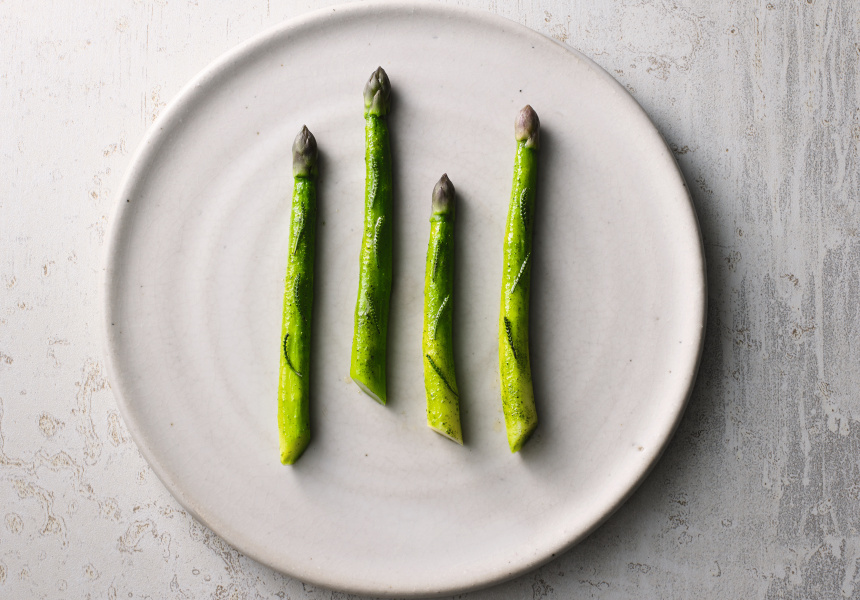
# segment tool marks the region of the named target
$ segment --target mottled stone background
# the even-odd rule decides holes
[[[582,50],[615,76],[648,111],[674,150],[691,188],[703,230],[709,270],[709,319],[702,368],[687,412],[665,456],[629,502],[583,544],[533,573],[467,598],[860,598],[860,456],[860,305],[858,184],[860,3],[814,0],[466,0],[463,4],[504,15]],[[110,211],[130,153],[167,103],[188,79],[224,51],[274,23],[332,2],[244,0],[233,4],[204,0],[40,1],[0,0],[0,598],[258,598],[325,599],[346,597],[281,576],[243,556],[186,514],[154,476],[124,429],[105,371],[101,345],[99,281]]]

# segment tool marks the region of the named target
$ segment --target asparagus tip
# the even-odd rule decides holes
[[[390,109],[390,98],[391,86],[387,74],[380,65],[371,75],[364,88],[364,101],[366,114],[370,115],[383,116],[387,115]]]
[[[454,212],[454,207],[455,189],[453,184],[448,177],[447,174],[443,174],[435,186],[432,195],[432,214],[450,214],[453,218]]]
[[[539,149],[540,143],[540,123],[538,115],[530,105],[526,105],[518,114],[515,123],[515,132],[516,140],[525,142],[526,147],[535,149]]]
[[[293,173],[295,177],[312,177],[316,175],[317,171],[317,163],[318,153],[317,144],[315,138],[306,126],[305,125],[296,137],[292,147],[293,159]]]

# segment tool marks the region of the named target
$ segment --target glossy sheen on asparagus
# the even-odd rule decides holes
[[[387,402],[386,376],[388,319],[392,279],[392,166],[387,117],[390,107],[390,83],[384,70],[380,66],[371,76],[364,89],[365,119],[365,157],[366,167],[364,228],[360,257],[359,289],[356,303],[350,373],[353,380],[372,398],[382,404]]]
[[[293,143],[293,165],[294,185],[292,199],[281,338],[278,398],[278,418],[280,457],[282,464],[293,464],[302,454],[310,442],[309,395],[310,340],[313,291],[316,218],[317,145],[314,136],[304,126]]]
[[[460,419],[459,394],[455,376],[453,349],[453,291],[455,190],[447,175],[443,175],[435,187],[432,196],[432,214],[430,220],[430,233],[425,271],[424,298],[424,319],[422,345],[424,356],[424,375],[428,426],[459,444],[463,443]]]
[[[537,174],[537,155],[540,137],[540,126],[537,114],[528,104],[520,112],[515,120],[516,153],[513,182],[505,233],[503,255],[504,259],[499,326],[499,359],[502,401],[510,452],[518,452],[534,430],[538,422],[533,393],[529,351],[529,300],[532,251],[532,230]]]

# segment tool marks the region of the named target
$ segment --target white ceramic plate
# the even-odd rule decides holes
[[[241,552],[301,580],[358,593],[396,596],[449,594],[495,583],[533,568],[581,540],[625,500],[660,455],[682,414],[698,365],[705,314],[704,262],[696,217],[674,159],[644,112],[612,78],[585,57],[518,24],[490,15],[432,6],[360,4],[317,12],[277,27],[227,53],[188,85],[152,127],[131,165],[112,224],[105,280],[107,344],[112,381],[125,421],[146,459],[179,502]],[[383,408],[361,393],[348,377],[363,203],[363,85],[378,64],[386,68],[395,89],[390,120],[395,163],[395,279],[390,326],[389,405]],[[528,102],[539,112],[543,128],[533,270],[531,349],[540,426],[520,455],[507,450],[497,372],[497,331],[503,231],[512,176],[514,116]],[[279,464],[276,429],[276,390],[291,178],[290,145],[303,123],[315,133],[322,154],[314,317],[312,444],[295,467]],[[466,445],[461,448],[425,426],[421,344],[423,280],[431,190],[445,171],[458,189],[455,318],[456,354]]]

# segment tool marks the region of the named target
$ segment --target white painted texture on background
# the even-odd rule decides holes
[[[663,459],[635,495],[583,544],[531,574],[467,598],[860,598],[860,253],[857,156],[860,137],[860,3],[817,0],[547,0],[543,2],[468,1],[460,4],[504,15],[583,51],[618,79],[646,109],[673,148],[690,186],[703,230],[709,270],[709,320],[702,368],[689,408]],[[149,470],[123,426],[105,372],[101,345],[99,283],[108,217],[131,151],[181,86],[221,53],[276,22],[334,2],[147,0],[95,2],[0,0],[0,437],[0,598],[255,598],[334,599],[348,596],[304,585],[248,560],[186,514]]]

